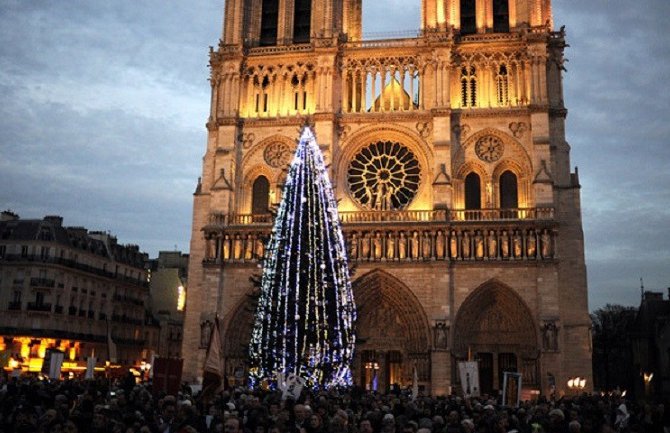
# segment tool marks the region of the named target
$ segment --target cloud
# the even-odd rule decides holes
[[[113,232],[122,242],[136,243],[155,256],[158,250],[177,247],[187,251],[190,234],[192,197],[206,143],[205,123],[209,106],[207,46],[219,43],[224,1],[196,0],[191,2],[71,0],[67,2],[0,0],[0,186],[0,204],[28,218],[61,213],[66,224]],[[565,24],[568,34],[565,98],[568,109],[567,136],[572,148],[572,165],[579,165],[591,308],[610,302],[636,304],[639,300],[639,278],[644,276],[646,288],[659,290],[670,284],[670,235],[669,222],[670,186],[670,122],[670,86],[666,86],[670,41],[665,22],[670,13],[668,0],[643,0],[634,4],[626,0],[553,1],[556,26]],[[364,1],[364,33],[411,31],[420,28],[420,0],[395,0],[384,2]]]

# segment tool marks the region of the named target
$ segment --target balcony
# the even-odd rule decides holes
[[[427,210],[397,211],[367,211],[339,212],[340,221],[343,225],[377,223],[457,223],[467,221],[495,222],[502,221],[549,221],[554,219],[554,208],[518,208],[516,209],[489,209],[467,210]],[[272,215],[230,214],[212,213],[209,220],[209,227],[214,228],[246,226],[271,226],[273,222]]]
[[[15,301],[17,302],[9,302],[8,306],[8,310],[12,311],[16,311],[21,310],[21,302],[19,301]]]
[[[58,314],[62,314],[64,309],[64,307],[60,305],[58,305],[54,307],[54,313]]]
[[[70,306],[68,309],[68,314],[71,316],[75,316],[77,313],[77,308],[73,306]]]
[[[55,288],[55,282],[53,279],[39,278],[31,278],[30,282],[30,286],[33,287]]]
[[[27,310],[29,311],[46,312],[50,312],[51,310],[52,304],[48,303],[29,302],[27,305]]]
[[[379,212],[372,211],[340,212],[345,240],[349,248],[349,259],[353,261],[450,261],[467,263],[499,261],[550,261],[555,259],[555,248],[558,231],[553,208],[520,208],[516,209],[448,210]],[[204,265],[217,265],[225,262],[254,263],[264,255],[264,239],[270,234],[271,222],[270,216],[230,215],[213,214],[210,219],[210,224],[204,228],[208,255],[204,261]]]

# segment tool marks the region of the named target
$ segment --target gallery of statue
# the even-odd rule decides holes
[[[195,191],[184,346],[184,380],[199,381],[209,333],[216,313],[222,318],[225,365],[229,380],[240,383],[246,376],[246,349],[251,331],[255,288],[249,277],[259,274],[258,261],[272,226],[271,208],[281,200],[283,180],[302,124],[311,123],[329,168],[355,273],[351,276],[358,313],[354,381],[361,386],[386,390],[390,385],[411,386],[415,365],[421,387],[435,395],[459,388],[457,363],[470,357],[479,361],[481,391],[501,390],[504,370],[521,372],[525,390],[567,392],[567,380],[579,376],[591,387],[591,349],[578,174],[571,171],[562,84],[565,32],[554,31],[550,0],[416,0],[423,14],[415,37],[377,40],[362,39],[362,0],[226,0],[223,39],[210,53],[212,98],[202,176]]]

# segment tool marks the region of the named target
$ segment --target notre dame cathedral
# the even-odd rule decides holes
[[[550,0],[421,0],[421,28],[414,37],[376,40],[362,39],[362,0],[226,0],[224,33],[217,48],[210,50],[211,111],[202,174],[194,198],[188,296],[184,336],[185,380],[196,382],[201,378],[206,345],[215,314],[221,318],[226,371],[230,382],[242,383],[246,375],[246,352],[252,326],[254,285],[249,278],[260,273],[259,264],[272,223],[271,209],[281,200],[282,186],[301,126],[308,122],[313,127],[329,167],[355,272],[352,278],[358,314],[354,380],[361,387],[410,386],[415,366],[424,391],[441,395],[458,386],[457,362],[470,358],[479,362],[481,391],[501,390],[503,371],[520,371],[526,391],[567,391],[567,380],[580,376],[591,389],[591,345],[578,172],[571,172],[570,147],[565,139],[565,110],[562,85],[565,33],[554,29]]]

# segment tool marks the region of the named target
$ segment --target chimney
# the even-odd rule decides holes
[[[53,225],[57,227],[61,227],[63,222],[63,217],[56,215],[48,215],[44,217],[44,221],[52,223]]]

